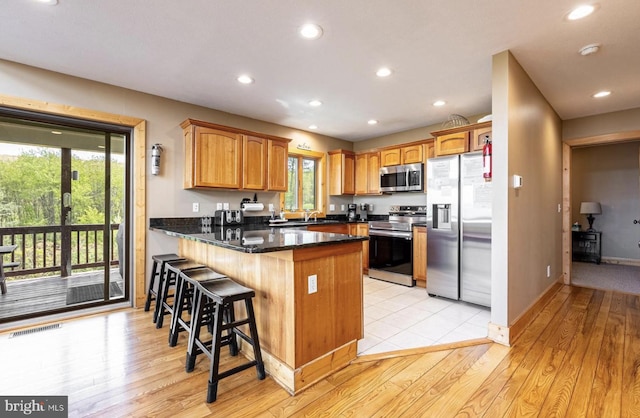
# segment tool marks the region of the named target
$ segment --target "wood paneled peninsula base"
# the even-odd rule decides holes
[[[362,237],[299,230],[295,232],[275,229],[274,234],[289,235],[290,249],[275,251],[249,253],[221,246],[192,237],[179,237],[178,254],[204,264],[255,290],[254,306],[262,353],[267,373],[292,394],[299,393],[320,379],[344,367],[357,357],[357,340],[363,337]],[[317,291],[309,288],[309,282],[313,280],[316,275]],[[246,356],[253,357],[253,353],[245,352]],[[335,240],[343,236],[345,241]],[[244,344],[243,350],[251,349]],[[314,240],[321,245],[313,245]]]

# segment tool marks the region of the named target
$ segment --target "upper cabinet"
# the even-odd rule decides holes
[[[189,125],[184,130],[185,157],[184,172],[184,188],[191,188],[202,187],[239,189],[241,185],[240,172],[242,152],[242,135],[201,126]]]
[[[402,164],[401,152],[400,148],[394,148],[392,149],[385,149],[380,152],[381,166],[385,167],[389,166]]]
[[[184,176],[184,188],[215,188],[247,190],[287,191],[287,164],[289,140],[195,120],[188,119],[180,125],[183,129],[185,153]]]
[[[383,149],[380,153],[381,167],[403,164],[419,163],[423,162],[423,144],[416,144],[402,147]]]
[[[451,155],[465,153],[471,151],[481,150],[484,144],[484,138],[487,133],[491,134],[491,122],[482,122],[484,123],[468,125],[434,132],[431,133],[435,138],[435,156]]]
[[[267,139],[251,136],[243,136],[243,142],[242,165],[242,188],[252,190],[263,190],[266,188],[267,162]]]
[[[329,151],[330,186],[329,195],[351,195],[355,194],[355,153],[351,151],[339,149],[337,150]]]
[[[492,126],[486,126],[488,127],[477,128],[471,131],[470,146],[471,151],[478,151],[482,150],[486,139],[492,140]]]
[[[380,152],[368,152],[366,153],[360,153],[355,155],[355,195],[380,194],[380,176],[379,172],[380,164]]]
[[[401,148],[402,164],[423,163],[423,148],[424,148],[422,144],[418,144],[416,145],[407,146]]]
[[[268,162],[267,166],[268,178],[268,190],[273,191],[287,191],[288,187],[288,140],[284,140],[268,139]]]

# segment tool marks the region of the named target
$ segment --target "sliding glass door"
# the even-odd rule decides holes
[[[29,114],[4,114],[0,110],[0,245],[14,247],[14,251],[3,258],[4,262],[17,261],[19,266],[6,270],[7,293],[0,296],[0,322],[79,309],[129,300],[129,282],[127,264],[128,235],[126,227],[127,222],[129,187],[128,152],[130,132],[119,127],[99,125],[89,122]]]

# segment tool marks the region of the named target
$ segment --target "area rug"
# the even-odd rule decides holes
[[[572,285],[591,288],[618,291],[624,293],[640,294],[640,267],[614,264],[603,264],[597,265],[592,263],[574,262],[572,265]]]
[[[67,305],[99,300],[103,300],[103,283],[95,284],[72,287],[68,288],[67,291],[66,303]],[[117,297],[123,294],[120,283],[110,282],[110,297]]]

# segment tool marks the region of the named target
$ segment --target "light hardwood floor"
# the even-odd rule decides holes
[[[640,301],[639,296],[564,286],[510,348],[481,340],[465,345],[404,351],[399,353],[362,357],[349,366],[293,398],[270,378],[258,381],[253,368],[221,381],[216,403],[205,404],[208,365],[205,358],[199,359],[194,373],[184,373],[185,335],[174,349],[167,345],[167,327],[157,331],[152,325],[150,314],[139,310],[127,310],[64,322],[60,328],[11,338],[7,333],[0,335],[0,352],[2,356],[1,395],[69,395],[69,416],[163,416],[278,417],[301,416],[410,417],[500,417],[504,416],[615,417],[640,416]],[[237,360],[226,355],[221,364],[230,365]]]

